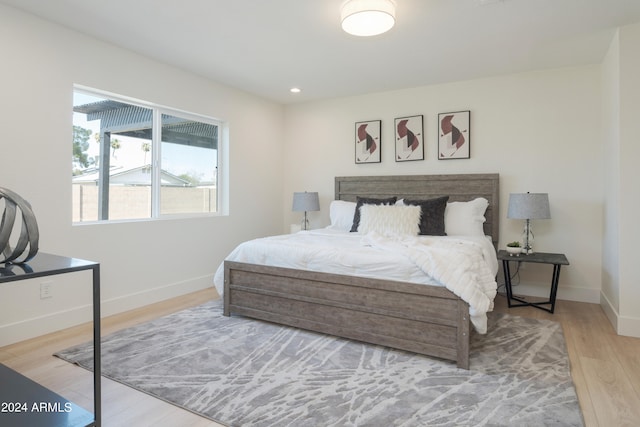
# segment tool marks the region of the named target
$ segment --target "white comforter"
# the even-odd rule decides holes
[[[478,333],[486,333],[486,313],[492,310],[497,287],[495,280],[498,266],[494,248],[489,239],[483,236],[457,237],[444,237],[423,236],[396,238],[373,234],[350,233],[328,229],[323,229],[257,239],[240,244],[226,259],[233,261],[368,277],[444,286],[470,305],[470,319]],[[214,276],[214,283],[218,292],[222,296],[224,285],[224,271],[222,263]]]

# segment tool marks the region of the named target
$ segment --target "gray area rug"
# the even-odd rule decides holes
[[[224,424],[234,426],[458,426],[583,426],[583,420],[570,374],[566,347],[561,326],[555,322],[490,313],[488,335],[473,334],[470,370],[457,369],[455,363],[239,317],[224,318],[220,301],[215,301],[102,337],[102,375]],[[56,356],[88,369],[92,369],[92,345],[88,343],[60,352]]]

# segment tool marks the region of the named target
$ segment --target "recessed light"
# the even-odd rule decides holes
[[[301,89],[297,87],[294,87],[290,89],[290,92],[293,93],[300,93],[301,91]]]

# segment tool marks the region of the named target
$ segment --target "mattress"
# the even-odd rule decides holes
[[[226,260],[255,264],[390,280],[446,287],[469,304],[472,323],[478,332],[486,333],[486,312],[491,311],[497,288],[495,280],[498,269],[496,254],[491,239],[484,236],[388,236],[371,233],[366,234],[345,232],[329,228],[321,229],[256,239],[242,243],[233,250]],[[214,285],[221,296],[224,290],[224,265],[221,264],[214,275]]]

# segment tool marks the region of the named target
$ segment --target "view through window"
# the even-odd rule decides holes
[[[73,200],[73,222],[156,218],[164,215],[208,213],[217,212],[217,183],[219,123],[214,120],[149,105],[145,103],[137,104],[84,90],[75,89],[74,93],[73,114],[73,167],[72,178]]]

